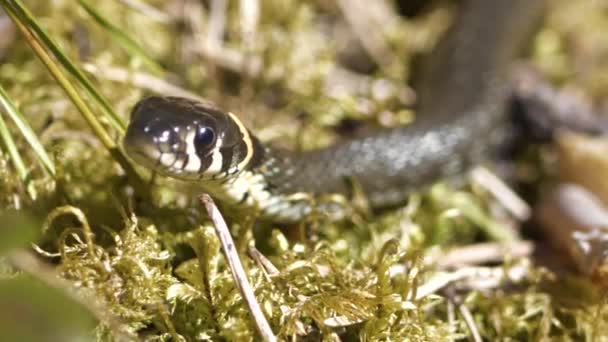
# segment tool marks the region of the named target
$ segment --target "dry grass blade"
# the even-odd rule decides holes
[[[515,283],[525,281],[529,276],[528,264],[521,263],[511,267],[506,270],[502,267],[471,267],[461,268],[453,272],[447,273],[438,273],[416,289],[416,292],[411,294],[412,300],[419,300],[437,292],[456,282],[463,282],[467,283],[467,288],[483,289],[494,288],[498,287],[506,282],[511,282]]]
[[[168,96],[177,96],[190,98],[207,104],[210,106],[214,106],[211,102],[197,94],[172,84],[165,80],[148,73],[131,71],[131,70],[124,68],[106,66],[102,68],[92,64],[83,64],[84,70],[96,76],[97,77],[117,82],[130,83],[139,88],[148,90],[160,94]]]
[[[150,18],[159,22],[166,23],[170,23],[171,19],[170,15],[142,1],[136,0],[118,0],[134,10],[139,12]]]
[[[79,3],[86,12],[99,24],[110,33],[113,38],[131,55],[139,58],[149,71],[150,71],[158,75],[165,73],[163,67],[158,63],[140,46],[129,36],[127,34],[111,23],[92,6],[87,2],[83,0],[79,0]]]
[[[425,262],[429,264],[435,263],[439,269],[443,269],[467,265],[476,265],[493,262],[503,262],[509,258],[518,258],[531,257],[534,249],[534,244],[530,241],[517,241],[515,242],[506,244],[494,243],[494,242],[474,244],[456,248],[443,253],[435,258],[431,257],[425,258]]]

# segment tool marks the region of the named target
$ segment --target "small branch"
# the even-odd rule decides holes
[[[217,207],[210,196],[206,194],[202,194],[199,198],[199,200],[206,210],[216,229],[217,234],[235,282],[244,299],[261,336],[265,342],[273,342],[277,340],[257,301],[253,290],[247,278],[246,274],[236,250],[235,246],[226,223]]]

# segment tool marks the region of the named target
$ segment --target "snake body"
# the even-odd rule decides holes
[[[135,106],[123,144],[128,155],[138,163],[164,175],[200,184],[213,195],[233,205],[256,208],[266,217],[283,221],[297,221],[318,207],[338,215],[341,209],[318,199],[341,195],[349,196],[352,180],[359,184],[372,207],[390,206],[404,201],[408,193],[444,177],[461,172],[473,163],[477,163],[500,142],[505,119],[505,105],[509,90],[509,69],[512,61],[524,46],[543,8],[543,0],[469,0],[464,3],[460,14],[427,63],[417,90],[419,102],[417,119],[413,124],[379,132],[363,138],[342,142],[326,148],[297,154],[283,154],[261,143],[241,122],[235,115],[196,101],[182,98],[153,96],[142,100]]]

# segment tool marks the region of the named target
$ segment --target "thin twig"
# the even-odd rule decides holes
[[[244,45],[245,51],[247,57],[243,66],[246,70],[243,70],[245,75],[250,75],[250,69],[254,67],[253,58],[255,56],[256,48],[255,44],[258,41],[256,36],[260,10],[260,5],[258,0],[242,0],[239,2],[240,6],[240,17],[241,39]]]
[[[436,258],[430,257],[424,262],[428,264],[435,263],[439,269],[444,269],[457,266],[468,265],[477,265],[492,262],[499,262],[504,261],[506,257],[517,258],[526,257],[531,255],[534,249],[534,244],[529,241],[518,241],[512,243],[504,244],[493,242],[476,244],[453,249]]]
[[[481,186],[489,192],[516,218],[521,221],[525,221],[529,219],[531,215],[531,209],[527,203],[520,197],[497,176],[486,168],[482,167],[476,167],[471,172],[471,176],[475,183]]]
[[[201,97],[194,93],[172,84],[160,78],[148,73],[129,70],[124,68],[105,66],[101,67],[90,63],[87,63],[82,66],[84,70],[98,77],[113,81],[126,83],[127,82],[139,88],[146,89],[159,94],[164,94],[170,96],[175,96],[191,98],[209,105],[211,105],[210,101]]]
[[[217,46],[221,45],[222,38],[225,30],[227,4],[227,0],[212,0],[210,3],[210,14],[208,30],[206,39],[205,43],[211,49]]]
[[[264,341],[273,342],[277,340],[257,301],[253,290],[248,280],[226,223],[217,207],[210,196],[206,194],[202,194],[199,198],[199,200],[206,210],[216,229],[217,234],[235,282],[244,299],[261,336]]]
[[[450,300],[445,304],[447,305],[446,309],[447,313],[447,320],[450,326],[454,326],[455,324],[456,317],[455,310],[455,303],[454,305],[453,301]],[[450,337],[450,341],[452,341],[455,339],[451,338]]]
[[[251,77],[257,76],[261,71],[263,66],[262,59],[257,56],[252,56],[247,60],[248,68],[244,67],[246,60],[245,54],[235,49],[224,46],[211,46],[204,44],[204,45],[195,47],[199,53],[208,60],[212,62],[216,65],[238,73],[244,71],[248,73],[247,75]]]
[[[250,257],[258,263],[269,277],[278,276],[280,273],[279,269],[265,256],[254,246],[248,246],[248,253]]]
[[[515,283],[523,281],[528,275],[529,268],[527,264],[523,263],[506,269],[503,267],[472,267],[462,268],[450,273],[439,273],[432,277],[424,284],[418,287],[413,300],[418,300],[437,292],[451,284],[458,282],[463,282],[466,288],[483,289],[495,288],[507,281]]]
[[[390,47],[385,37],[386,28],[398,22],[386,1],[345,0],[336,0],[337,3],[346,20],[365,49],[378,65],[382,69],[389,74],[395,65],[398,59]]]
[[[483,340],[479,331],[476,325],[473,317],[469,309],[462,303],[457,303],[456,305],[460,314],[468,328],[471,334],[472,340],[475,342],[482,342]]]

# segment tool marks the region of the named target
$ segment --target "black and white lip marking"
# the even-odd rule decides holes
[[[183,128],[178,132],[168,130],[156,135],[147,127],[140,127],[134,125],[129,127],[123,141],[124,148],[130,158],[142,165],[158,172],[166,176],[188,180],[198,180],[221,172],[223,158],[220,149],[222,142],[221,138],[216,139],[214,147],[205,155],[199,156],[194,142],[195,136],[195,130]],[[171,135],[176,135],[177,139],[171,138]]]
[[[181,98],[149,97],[139,102],[132,111],[130,123],[123,141],[123,145],[126,152],[132,160],[163,175],[184,180],[220,180],[234,176],[246,168],[252,158],[253,152],[252,140],[249,132],[239,119],[231,113],[206,107],[197,102]]]

